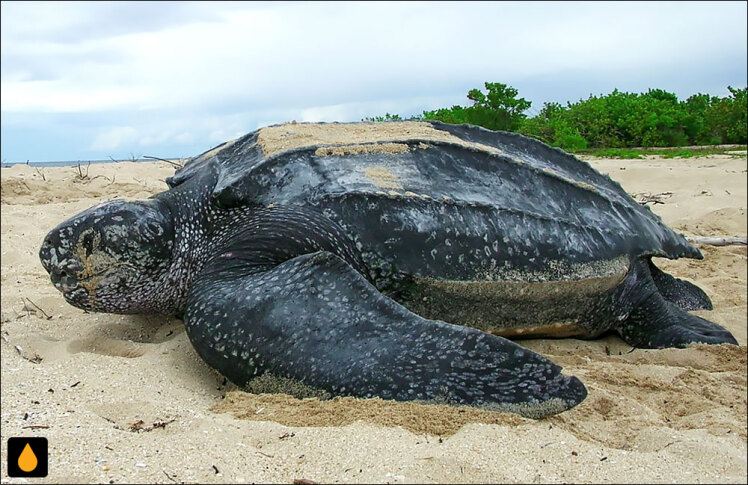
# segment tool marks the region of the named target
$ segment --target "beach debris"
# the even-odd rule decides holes
[[[177,419],[175,418],[168,421],[155,421],[153,424],[153,428],[165,428],[165,426],[175,421]]]
[[[40,362],[44,359],[36,353],[33,354],[35,355],[29,356],[25,355],[23,349],[18,345],[14,345],[15,349],[22,358],[35,364],[41,363]]]
[[[130,424],[129,425],[129,431],[138,433],[141,432],[149,432],[155,429],[160,428],[165,428],[169,424],[175,421],[177,419],[175,418],[168,421],[157,420],[153,422],[153,424],[149,426],[146,426],[144,420],[139,420]]]
[[[76,166],[78,173],[73,181],[75,182],[88,183],[98,178],[103,178],[107,180],[112,184],[113,180],[106,176],[102,175],[97,175],[93,177],[89,177],[89,170],[91,162],[89,161],[86,166],[85,173],[79,161]]]
[[[24,304],[23,311],[27,311],[27,315],[36,315],[38,310],[47,320],[51,320],[54,316],[49,315],[41,308],[35,303],[27,297],[24,297],[25,301],[21,300]],[[30,308],[26,303],[26,302],[30,303],[35,308]]]
[[[315,484],[320,483],[309,479],[307,479],[303,478],[293,479],[293,484]]]
[[[29,356],[21,356],[26,360],[27,360],[32,363],[35,364],[41,363],[43,359],[43,357],[42,357],[36,353],[33,354],[35,355]]]
[[[36,304],[28,298],[24,297],[22,300],[23,308],[21,311],[26,313],[17,313],[16,319],[22,318],[28,316],[37,315],[37,310],[48,320],[50,320],[54,317],[49,315],[42,309]],[[27,300],[34,308],[30,307],[26,302]],[[8,319],[2,321],[10,321]]]
[[[151,159],[165,162],[170,164],[178,169],[182,168],[183,164],[180,163],[175,161],[152,156],[143,156],[144,159]]]
[[[710,237],[690,236],[686,236],[687,240],[694,243],[718,246],[743,245],[748,245],[748,237]]]
[[[176,475],[175,474],[173,478],[169,473],[168,473],[164,470],[162,468],[162,472],[166,475],[168,479],[175,483],[179,483],[175,480]]]
[[[145,423],[143,420],[139,420],[135,422],[134,422],[129,425],[129,430],[133,432],[138,432],[143,431],[145,427],[144,428]]]
[[[638,203],[642,205],[653,204],[664,204],[664,199],[670,198],[674,194],[671,192],[663,192],[655,194],[647,192],[640,193],[635,193],[631,195]]]
[[[82,169],[81,164],[82,163],[78,162],[77,167],[78,173],[78,177],[80,180],[87,179],[88,177],[88,173],[90,165],[90,162],[87,164],[85,174],[84,173]]]
[[[111,423],[113,428],[116,429],[120,430],[122,429],[118,423],[114,420],[106,417],[104,416],[100,416],[108,422]]]
[[[38,364],[45,358],[35,352],[33,353],[35,354],[30,356],[21,354],[21,357],[27,360],[33,364]]]
[[[44,173],[43,170],[38,167],[35,167],[36,172],[42,177],[43,181],[46,181],[46,178]]]

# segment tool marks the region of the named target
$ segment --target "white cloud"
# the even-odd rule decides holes
[[[126,144],[132,144],[138,137],[138,132],[134,127],[128,126],[120,126],[103,129],[97,136],[89,148],[93,150],[114,150]]]
[[[599,92],[622,88],[643,73],[672,81],[655,87],[699,91],[715,85],[745,83],[746,33],[746,7],[745,3],[693,2],[365,2],[283,3],[225,2],[2,2],[2,122],[5,128],[21,115],[49,119],[51,114],[128,119],[103,125],[135,128],[143,146],[220,142],[255,128],[257,123],[324,119],[355,120],[389,111],[405,115],[467,101],[464,93],[489,81],[505,82],[521,89],[522,82],[537,85],[564,78],[567,85],[557,88],[572,100],[590,92],[578,92],[578,86],[599,86]],[[697,66],[727,66],[721,71],[738,73],[728,79],[696,79]],[[115,135],[88,132],[93,146],[112,146]]]
[[[178,144],[182,145],[191,143],[195,141],[195,138],[193,134],[188,132],[180,132],[182,133],[178,133],[174,138],[174,141]]]
[[[329,122],[339,120],[347,120],[352,109],[351,105],[340,104],[336,105],[314,107],[302,110],[298,121],[305,122],[311,122],[318,121]]]
[[[57,66],[56,82],[23,82],[26,71],[5,67],[3,109],[49,111],[131,109],[157,110],[182,106],[208,106],[232,101],[245,109],[291,106],[305,108],[387,98],[387,93],[405,86],[416,96],[420,85],[433,92],[441,83],[455,83],[460,79],[503,80],[551,73],[560,69],[648,68],[680,57],[714,51],[717,44],[740,40],[742,32],[724,28],[725,18],[711,13],[712,7],[699,9],[700,17],[692,15],[693,5],[679,5],[680,16],[675,16],[670,5],[650,4],[511,4],[395,3],[383,4],[240,4],[222,13],[222,6],[212,9],[211,22],[202,22],[198,16],[185,23],[165,26],[145,32],[138,31],[81,40],[73,44],[9,40],[2,50],[29,56],[29,64],[48,65],[41,59],[63,57],[72,62]],[[58,33],[65,8],[52,26],[44,9],[35,9],[49,31]],[[88,12],[76,3],[70,22],[79,24]],[[695,28],[711,30],[709,36],[690,35]],[[664,15],[673,17],[672,22],[663,22]],[[112,62],[107,62],[105,53],[109,51]]]
[[[26,111],[43,113],[48,112],[71,112],[69,113],[96,111],[105,111],[133,105],[137,105],[147,99],[147,86],[110,86],[98,88],[67,81],[32,81],[30,82],[12,82],[4,83],[2,87],[2,108],[4,112]]]

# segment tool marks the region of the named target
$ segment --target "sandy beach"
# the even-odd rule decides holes
[[[535,339],[519,342],[563,366],[567,375],[577,375],[590,391],[586,401],[571,410],[541,421],[465,408],[356,399],[300,400],[284,395],[243,394],[203,363],[192,348],[180,321],[160,316],[128,316],[86,313],[67,304],[50,282],[36,255],[45,234],[60,222],[97,203],[115,198],[140,199],[167,189],[164,179],[175,172],[170,163],[120,163],[39,169],[21,164],[1,169],[2,191],[2,483],[27,483],[7,475],[7,437],[38,436],[49,439],[49,476],[28,482],[67,483],[275,482],[463,483],[522,482],[555,483],[745,483],[747,475],[747,246],[700,246],[704,260],[657,260],[661,268],[701,286],[713,300],[714,310],[695,312],[731,330],[741,346],[694,346],[686,349],[634,350],[615,335],[592,341]],[[677,231],[690,236],[747,236],[746,152],[737,156],[719,155],[687,159],[652,157],[640,160],[588,159],[595,168],[609,175],[639,200],[652,199],[647,205]]]

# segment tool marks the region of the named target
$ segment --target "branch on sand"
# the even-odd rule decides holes
[[[78,174],[74,180],[76,182],[80,182],[87,183],[97,178],[103,178],[107,180],[112,184],[113,180],[106,176],[102,175],[97,175],[93,177],[89,177],[89,170],[91,162],[89,161],[85,169],[85,173],[79,161],[77,165]]]
[[[748,245],[748,237],[709,237],[687,236],[686,238],[689,242],[708,245],[719,246],[744,245]]]
[[[144,159],[151,159],[166,162],[179,169],[180,169],[184,166],[182,164],[174,161],[152,156],[143,156]]]

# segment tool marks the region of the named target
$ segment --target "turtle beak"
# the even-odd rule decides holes
[[[73,253],[67,248],[63,238],[60,235],[59,231],[53,229],[45,238],[39,252],[40,261],[45,270],[49,273],[50,278],[55,287],[60,291],[64,293],[71,291],[77,287],[77,276],[82,269],[82,264],[77,258],[73,257]]]

